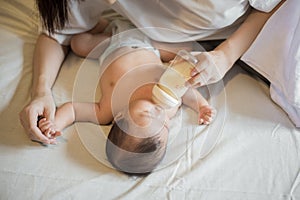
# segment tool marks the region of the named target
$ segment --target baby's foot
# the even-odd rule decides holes
[[[207,105],[200,107],[199,112],[199,117],[198,122],[199,124],[203,124],[205,125],[210,124],[213,120],[216,114],[216,110],[212,107],[208,105]]]
[[[61,135],[61,132],[57,130],[55,126],[51,121],[46,119],[47,118],[43,118],[38,121],[38,126],[41,131],[44,135],[50,139],[55,139],[56,137]]]

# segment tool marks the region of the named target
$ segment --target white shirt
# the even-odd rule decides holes
[[[114,9],[130,19],[137,27],[155,27],[167,29],[186,34],[186,36],[167,33],[161,29],[150,28],[143,31],[150,37],[155,40],[167,42],[175,42],[187,40],[199,40],[224,39],[233,33],[247,16],[247,12],[250,6],[250,5],[259,10],[268,12],[276,6],[280,0],[199,0],[118,0],[112,5]]]
[[[151,38],[155,40],[167,42],[180,42],[190,40],[201,40],[224,39],[233,33],[247,16],[250,5],[259,10],[268,12],[274,8],[280,0],[118,0],[112,4],[112,8],[131,20],[139,28],[148,27],[142,30]],[[103,11],[109,9],[110,5],[107,0],[87,0],[79,2],[71,1],[69,20],[70,23],[62,30],[56,31],[52,37],[62,44],[68,45],[73,34],[84,32],[93,28],[97,23]]]

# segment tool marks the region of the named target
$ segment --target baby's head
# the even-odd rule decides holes
[[[160,162],[163,159],[166,149],[168,134],[168,119],[163,109],[150,101],[144,100],[137,100],[130,103],[129,108],[116,117],[113,125],[110,131],[106,145],[106,151],[107,157],[111,164],[117,169],[127,174],[136,175],[145,175],[151,173]]]

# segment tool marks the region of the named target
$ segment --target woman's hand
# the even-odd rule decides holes
[[[215,50],[216,51],[204,52],[203,52],[197,55],[194,55],[197,57],[198,61],[195,68],[191,71],[191,77],[187,82],[187,84],[194,87],[198,87],[218,82],[222,79],[227,71],[232,65],[229,61],[229,60],[223,52]]]
[[[269,13],[263,12],[253,9],[247,18],[235,32],[223,42],[212,51],[208,52],[204,52],[197,55],[198,61],[197,65],[191,73],[192,78],[187,81],[187,84],[192,86],[197,87],[209,84],[214,83],[222,79],[226,73],[241,56],[243,55],[253,42],[265,23],[269,18],[285,1],[283,0]]]
[[[54,120],[55,110],[56,109],[52,95],[51,88],[55,81],[61,65],[65,58],[68,52],[69,47],[61,45],[55,40],[49,36],[45,34],[41,33],[37,40],[33,57],[33,72],[32,99],[30,103],[20,112],[19,116],[21,123],[25,130],[27,134],[31,140],[40,142],[44,144],[54,144],[54,140],[48,138],[41,132],[37,126],[38,117],[40,116],[45,117],[52,122]]]
[[[20,121],[26,132],[26,133],[31,140],[43,143],[44,144],[55,144],[55,139],[46,137],[37,126],[38,118],[40,116],[42,116],[52,121],[54,120],[55,108],[55,106],[53,98],[51,93],[42,96],[34,97],[30,103],[21,111],[19,115]]]

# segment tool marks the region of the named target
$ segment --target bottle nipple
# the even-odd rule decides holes
[[[193,69],[197,61],[195,57],[186,51],[184,50],[180,50],[177,55],[170,65],[166,70],[161,77],[159,81],[154,87],[152,92],[153,94],[153,100],[157,103],[163,106],[168,107],[173,107],[177,105],[180,101],[180,99],[188,89],[185,85],[185,83],[190,77],[191,70]]]

